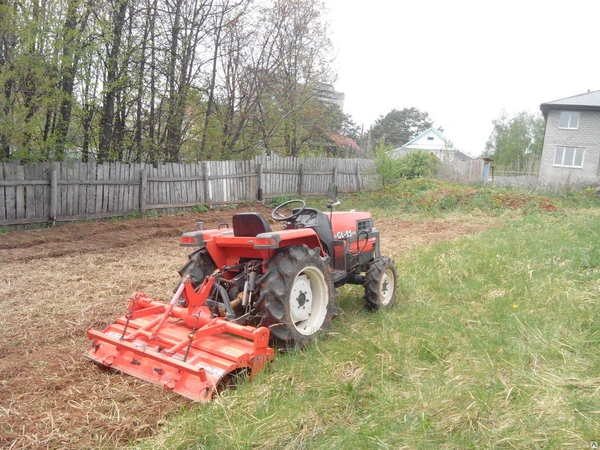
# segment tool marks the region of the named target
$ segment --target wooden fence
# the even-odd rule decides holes
[[[342,193],[374,188],[376,180],[373,161],[362,159],[308,158],[283,158],[275,156],[261,156],[253,160],[239,161],[208,161],[191,164],[166,163],[155,166],[148,164],[123,164],[116,162],[98,164],[94,161],[86,162],[39,163],[35,164],[0,163],[0,226],[103,218],[156,209],[191,207],[201,204],[207,205],[261,200],[286,195],[314,195],[326,193],[330,183],[335,182]]]
[[[450,180],[465,183],[477,183],[482,182],[482,178],[485,161],[482,159],[470,159],[460,160],[458,159],[453,161],[445,162],[441,164],[438,173],[438,178]]]

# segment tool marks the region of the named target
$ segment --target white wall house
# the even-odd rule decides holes
[[[465,159],[472,159],[471,157],[454,148],[451,143],[440,131],[435,128],[431,127],[415,137],[401,147],[391,151],[392,156],[400,157],[415,151],[425,151],[435,156],[442,161],[452,161],[456,158]]]

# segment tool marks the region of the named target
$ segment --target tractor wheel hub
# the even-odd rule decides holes
[[[295,323],[308,319],[310,316],[312,308],[312,297],[313,297],[310,280],[306,275],[302,274],[296,278],[292,287],[290,298],[290,303],[291,317]]]

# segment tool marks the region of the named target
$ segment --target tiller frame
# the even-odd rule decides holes
[[[150,298],[143,292],[137,292],[129,300],[128,313],[101,332],[91,328],[87,329],[88,337],[93,341],[92,348],[85,356],[97,363],[161,386],[190,399],[203,402],[210,401],[218,386],[228,376],[243,371],[249,371],[250,378],[261,371],[274,357],[273,349],[268,346],[270,330],[265,327],[244,326],[213,315],[205,303],[214,287],[216,275],[208,276],[196,292],[189,275],[184,277],[170,302],[166,304]],[[182,294],[188,306],[179,306]]]

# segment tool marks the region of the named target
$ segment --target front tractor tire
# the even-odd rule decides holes
[[[384,257],[379,257],[372,262],[366,274],[366,278],[364,283],[365,293],[364,297],[365,301],[365,305],[367,309],[374,311],[391,307],[396,297],[397,277],[397,271],[394,263],[390,258]]]
[[[306,245],[285,248],[267,263],[267,269],[260,285],[260,301],[263,317],[261,325],[270,327],[272,344],[282,348],[304,347],[318,333],[329,328],[333,318],[336,314],[334,302],[335,289],[327,267],[326,258],[321,258],[318,248],[309,249]]]

